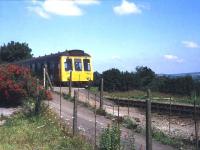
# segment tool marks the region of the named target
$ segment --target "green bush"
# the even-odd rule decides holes
[[[103,116],[106,116],[107,112],[106,114],[106,111],[103,109],[100,108],[96,110],[96,113]]]
[[[131,129],[136,129],[138,125],[137,124],[135,121],[136,120],[133,120],[129,117],[124,117],[123,124],[126,128]]]
[[[37,90],[39,90],[40,98],[41,99],[48,99],[48,100],[52,99],[51,93],[50,92],[45,90],[43,87],[36,84],[37,83],[36,78],[33,77],[29,69],[22,67],[21,67],[17,65],[10,64],[8,65],[1,65],[0,68],[0,105],[4,105],[8,106],[13,105],[17,105],[21,104],[26,100],[31,97],[31,98],[35,98],[37,94]]]
[[[112,125],[111,127],[109,126],[105,129],[104,130],[100,137],[100,149],[103,150],[115,150],[120,149],[120,137],[121,133],[119,127],[118,129],[117,125]]]

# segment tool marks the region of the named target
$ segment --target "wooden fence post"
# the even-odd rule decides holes
[[[170,96],[170,102],[169,115],[169,134],[171,134],[171,104],[172,98]]]
[[[101,78],[101,83],[100,96],[100,109],[103,109],[103,78]]]
[[[195,144],[196,150],[199,150],[199,146],[198,133],[198,121],[197,114],[196,101],[196,93],[195,91],[193,96],[194,98],[194,117],[195,131]]]
[[[88,93],[87,97],[88,95],[88,103],[90,99],[90,90],[89,92],[90,88],[90,82],[92,81],[88,81],[88,88],[87,93],[88,91],[87,95]]]
[[[60,82],[60,120],[61,118],[61,110],[62,112],[61,107],[61,100],[62,95],[62,91],[61,87],[62,89],[61,84]]]
[[[77,132],[77,107],[78,95],[78,91],[74,91],[74,101],[73,114],[73,134],[74,136]]]
[[[36,84],[36,99],[35,110],[35,114],[38,115],[40,111],[40,104],[39,91],[39,79],[37,79]]]
[[[89,93],[87,93],[88,95],[87,94],[88,99],[87,97],[89,103],[90,96],[89,90],[89,88],[87,92]]]
[[[96,137],[97,139],[96,134],[97,134],[96,131],[97,126],[96,115],[96,93],[95,96],[95,148],[94,149],[96,150],[97,148]]]
[[[130,103],[130,100],[128,100],[128,118],[129,116],[130,110],[129,109],[130,105],[129,107]]]
[[[45,90],[46,88],[46,67],[44,65],[43,70],[43,86]]]
[[[113,109],[113,117],[114,115],[114,106],[115,108],[114,103],[113,101],[113,107],[112,105]]]
[[[150,93],[150,89],[148,89],[147,92],[146,108],[146,150],[152,150],[152,135],[151,131],[152,133],[151,129],[152,131],[151,126],[151,102]]]
[[[70,71],[69,86],[69,95],[71,98],[72,94],[71,96],[72,89],[71,91],[72,85],[72,71]]]
[[[119,118],[119,114],[120,110],[119,105],[119,98],[117,103],[118,105],[118,121],[117,119],[118,126],[118,130],[119,128],[119,120],[120,122]]]

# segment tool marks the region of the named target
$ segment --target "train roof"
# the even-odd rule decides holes
[[[82,50],[79,50],[76,49],[72,50],[67,50],[63,52],[59,52],[54,54],[51,54],[43,56],[35,57],[28,59],[17,62],[18,63],[28,62],[38,60],[42,61],[42,60],[46,61],[48,59],[55,59],[60,57],[61,56],[83,56],[90,57],[90,55],[86,53]]]

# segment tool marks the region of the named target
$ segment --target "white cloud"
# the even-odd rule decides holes
[[[98,0],[43,0],[45,1],[32,0],[32,6],[28,8],[31,11],[44,18],[49,18],[51,14],[63,16],[79,16],[83,15],[83,11],[80,7],[80,6],[85,5],[91,5],[98,4],[101,2]]]
[[[140,14],[142,12],[140,8],[134,3],[133,2],[129,2],[126,0],[122,0],[122,2],[120,6],[115,6],[113,9],[116,14],[120,15],[135,14]]]
[[[199,47],[198,43],[191,41],[182,41],[182,44],[187,48],[199,48],[200,46]]]
[[[177,56],[169,54],[165,54],[167,55],[164,55],[164,59],[169,60],[167,61],[172,61],[176,62],[181,63],[184,61],[182,58],[180,58]]]
[[[44,9],[46,12],[58,15],[67,16],[81,16],[83,13],[81,9],[73,2],[75,1],[67,0],[47,0],[42,4],[44,5],[42,5]]]
[[[29,10],[35,13],[41,17],[47,19],[51,18],[50,17],[41,7],[35,6],[37,7],[28,7]]]
[[[95,4],[99,4],[101,2],[98,0],[74,0],[75,2],[76,3],[82,5],[88,5]]]

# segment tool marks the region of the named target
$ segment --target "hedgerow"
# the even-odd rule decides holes
[[[20,104],[29,97],[31,97],[35,98],[37,89],[37,87],[40,92],[40,97],[43,99],[45,99],[47,94],[48,94],[48,98],[51,99],[51,95],[40,86],[37,86],[36,83],[36,78],[32,76],[30,70],[26,68],[18,66],[19,65],[8,64],[10,65],[1,65],[0,68],[0,104],[12,105],[16,105]]]

